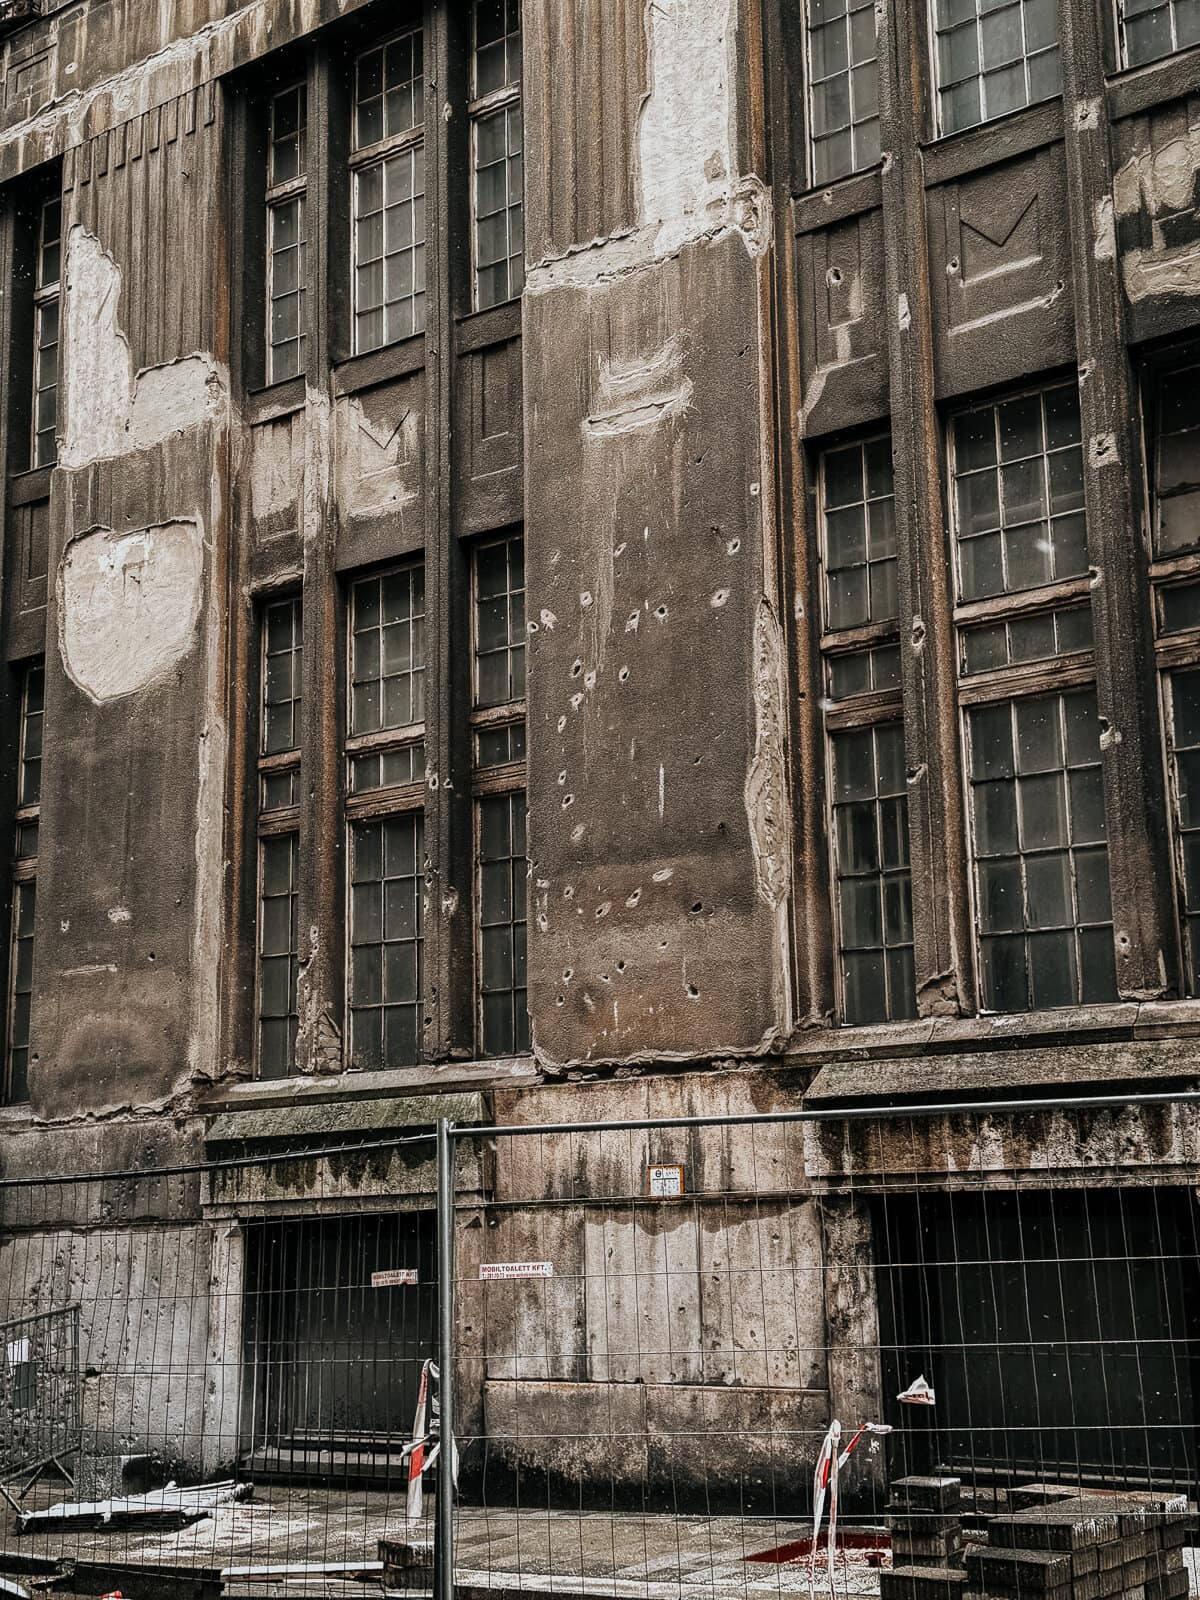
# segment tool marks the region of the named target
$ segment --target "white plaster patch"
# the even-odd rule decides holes
[[[121,284],[121,270],[97,238],[79,224],[71,228],[67,245],[63,375],[65,426],[58,462],[68,469],[150,448],[168,437],[221,417],[227,401],[228,383],[211,358],[198,353],[135,373],[129,344],[118,319]]]
[[[731,49],[734,29],[733,0],[647,0],[645,11],[649,64],[649,88],[638,125],[642,222],[658,225],[657,253],[667,252],[695,234],[697,220],[707,217],[712,207],[723,208],[733,170],[732,143],[734,100]]]
[[[683,347],[679,338],[672,338],[651,354],[634,360],[618,360],[600,353],[598,361],[594,407],[583,423],[584,434],[595,439],[625,434],[680,417],[690,408],[694,385],[683,369]]]
[[[94,702],[102,703],[144,688],[167,672],[194,644],[199,618],[203,569],[203,534],[196,520],[178,520],[128,533],[100,527],[81,534],[68,544],[57,575],[60,655],[69,678]]]
[[[420,500],[419,489],[413,482],[420,463],[420,417],[416,411],[407,407],[399,417],[371,416],[361,400],[354,395],[339,403],[336,412],[340,445],[339,463],[348,499],[348,508],[354,512],[401,511]]]

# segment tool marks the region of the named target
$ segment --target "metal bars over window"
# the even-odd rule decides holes
[[[876,164],[880,156],[878,71],[874,5],[868,0],[808,0],[806,15],[807,60],[809,90],[811,173],[813,184],[820,185]]]
[[[825,716],[841,1020],[848,1023],[871,1023],[915,1015],[911,889],[903,732],[900,720],[897,567],[891,439],[884,435],[825,452],[820,461],[823,668],[826,683]]]
[[[353,349],[360,354],[424,331],[425,325],[425,173],[423,31],[417,27],[362,52],[355,61],[352,157],[353,215],[352,238]]]
[[[944,135],[994,119],[1021,108],[1060,95],[1062,86],[1055,0],[936,0],[934,19],[939,130]]]
[[[346,743],[349,874],[349,952],[348,999],[351,1064],[360,1069],[414,1064],[420,1052],[423,967],[425,615],[424,566],[417,562],[354,580],[350,593],[349,730]]]
[[[477,546],[474,557],[474,662],[473,723],[477,882],[477,985],[480,1049],[485,1056],[509,1055],[529,1049],[526,943],[527,905],[525,732],[525,590],[523,537],[515,535]]]
[[[272,384],[295,376],[305,371],[306,347],[305,314],[308,268],[307,233],[307,85],[300,81],[280,90],[270,98],[268,123],[267,222],[267,381]]]
[[[62,249],[61,230],[61,198],[56,194],[41,206],[39,215],[34,300],[34,343],[31,463],[34,468],[53,465],[57,458],[57,407],[59,352],[60,293]]]
[[[28,1067],[30,1054],[34,951],[34,928],[40,819],[45,673],[41,660],[26,665],[21,676],[19,749],[12,877],[5,1095],[7,1103],[22,1103],[29,1099]]]
[[[524,282],[523,188],[523,142],[521,88],[521,37],[519,0],[474,0],[472,15],[471,122],[475,306],[479,311],[520,296]]]
[[[302,653],[302,611],[300,597],[289,597],[266,604],[261,619],[261,701],[259,746],[257,1006],[259,1071],[262,1077],[281,1077],[293,1070],[298,1022],[297,993],[298,936],[297,927],[300,809],[300,708]]]

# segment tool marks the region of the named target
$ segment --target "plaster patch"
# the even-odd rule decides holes
[[[97,704],[143,689],[167,672],[194,644],[200,607],[203,566],[203,534],[197,520],[177,520],[128,533],[97,527],[74,538],[64,551],[57,578],[60,654],[68,677]]]
[[[1125,292],[1132,303],[1154,296],[1195,296],[1200,293],[1200,239],[1176,237],[1168,244],[1166,226],[1190,215],[1196,221],[1196,186],[1200,173],[1200,126],[1190,128],[1155,148],[1140,150],[1115,172],[1113,186],[1114,211],[1117,218],[1133,217],[1143,213],[1149,224],[1149,243],[1124,250],[1121,265]],[[1183,231],[1196,234],[1194,225]]]
[[[419,473],[421,417],[416,409],[406,406],[397,417],[394,404],[390,413],[375,416],[359,397],[351,396],[339,403],[336,410],[339,445],[338,465],[351,512],[402,511],[419,501],[420,494],[412,479]]]
[[[117,318],[121,292],[121,269],[95,236],[78,224],[70,230],[67,247],[63,373],[65,427],[59,455],[59,464],[70,469],[150,448],[171,436],[219,418],[225,409],[228,385],[209,356],[195,354],[135,373],[130,346]]]
[[[683,350],[681,341],[676,336],[648,356],[623,362],[602,354],[598,359],[595,400],[592,412],[583,422],[584,435],[596,438],[625,434],[682,416],[689,409],[693,393],[692,381],[683,370]]]
[[[790,818],[785,771],[786,718],[783,689],[784,649],[780,626],[766,597],[761,597],[756,611],[753,639],[753,679],[756,744],[743,789],[755,864],[758,893],[769,905],[780,906],[788,897],[791,860]]]

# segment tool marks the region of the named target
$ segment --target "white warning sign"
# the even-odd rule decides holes
[[[371,1272],[371,1287],[376,1288],[398,1286],[412,1286],[418,1284],[418,1268],[399,1268]]]
[[[481,1281],[538,1278],[551,1278],[553,1274],[553,1264],[548,1261],[533,1262],[501,1263],[480,1263],[479,1275]]]

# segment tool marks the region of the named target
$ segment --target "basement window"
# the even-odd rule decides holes
[[[1062,86],[1055,0],[1016,0],[995,6],[990,0],[936,0],[935,36],[940,134],[948,134],[998,118],[1008,113],[1060,95]]]
[[[474,790],[476,818],[477,906],[477,995],[480,1048],[483,1055],[502,1056],[527,1051],[530,1043],[526,969],[527,893],[525,729],[525,589],[523,537],[516,535],[479,545],[474,552]]]
[[[880,159],[878,72],[874,0],[808,0],[806,27],[812,182],[818,186],[873,165]]]

